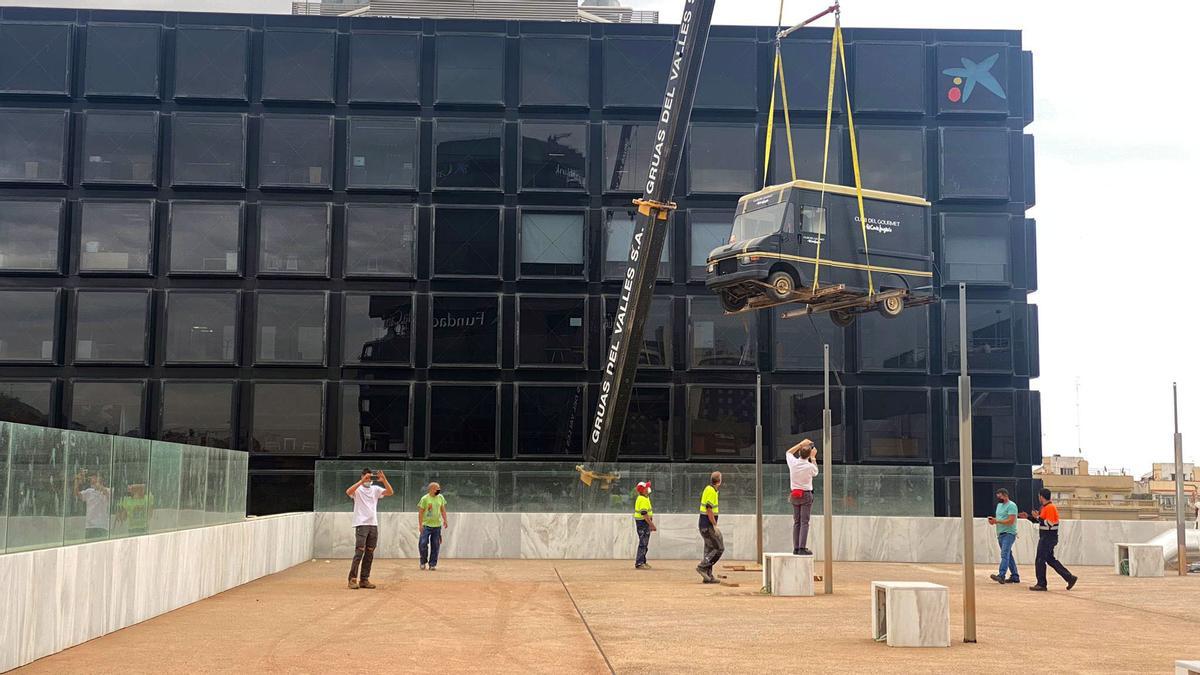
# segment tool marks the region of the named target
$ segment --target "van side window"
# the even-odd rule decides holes
[[[802,206],[802,231],[807,234],[811,234],[826,235],[826,209],[820,207]]]
[[[795,223],[795,208],[793,204],[789,203],[787,206],[782,226],[782,232],[793,234],[796,232]]]

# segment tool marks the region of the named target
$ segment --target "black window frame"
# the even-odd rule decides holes
[[[257,245],[256,276],[262,278],[307,278],[330,279],[331,267],[333,216],[333,205],[329,202],[297,202],[265,201],[259,203],[257,209]],[[302,271],[298,263],[296,270],[279,269],[281,270],[268,269],[266,258],[269,253],[267,246],[267,226],[263,223],[267,211],[274,209],[306,209],[314,211],[323,207],[325,211],[324,250],[324,269],[314,271]]]
[[[336,95],[338,71],[337,63],[338,49],[338,35],[335,30],[319,28],[267,27],[261,36],[259,84],[262,102],[315,102],[333,104]],[[326,86],[328,90],[327,95],[322,92],[276,91],[271,83],[295,80],[312,83],[321,74],[311,69],[311,64],[289,64],[286,74],[296,76],[279,78],[272,70],[282,64],[273,66],[270,59],[283,55],[269,53],[272,48],[277,48],[281,45],[276,39],[294,35],[301,35],[303,44],[313,44],[317,36],[330,41],[324,62],[328,70]]]
[[[159,111],[125,110],[92,110],[84,111],[81,123],[83,134],[78,164],[81,182],[85,185],[122,185],[156,187],[159,183],[161,120]],[[88,168],[93,164],[91,151],[94,147],[90,144],[95,140],[92,136],[94,126],[93,122],[104,117],[148,118],[152,120],[152,128],[153,148],[150,155],[149,175],[144,181],[134,178],[124,179],[89,176]]]
[[[160,392],[156,407],[157,417],[155,426],[156,432],[156,440],[193,445],[231,449],[239,448],[239,431],[237,414],[239,403],[239,381],[230,379],[193,379],[165,378],[160,381]],[[182,440],[165,438],[169,390],[174,385],[182,385],[213,386],[224,385],[228,389],[230,401],[228,413],[229,419],[228,440],[227,445],[214,445],[194,439]]]
[[[623,431],[618,456],[618,461],[659,462],[670,462],[673,454],[676,436],[675,393],[676,387],[665,383],[639,383],[634,385],[631,391],[629,406]],[[630,447],[630,442],[627,436],[635,403],[636,405],[639,390],[646,391],[667,392],[667,402],[666,441],[661,454],[648,454],[633,452],[623,452],[624,448]]]
[[[247,101],[250,79],[251,31],[248,27],[234,26],[180,25],[175,28],[173,93],[175,99],[188,100],[212,100]],[[184,70],[188,62],[180,48],[186,34],[223,33],[239,36],[233,39],[242,41],[241,52],[240,95],[226,95],[209,92],[198,92],[181,91],[181,83],[186,83],[190,78],[185,76]]]
[[[507,71],[506,65],[507,37],[504,33],[481,32],[467,33],[439,33],[435,42],[433,76],[434,103],[438,105],[501,106],[505,103]],[[443,83],[443,49],[453,49],[460,53],[466,53],[462,46],[454,47],[453,42],[464,39],[478,40],[481,45],[484,40],[490,39],[497,43],[491,48],[498,48],[498,54],[483,55],[480,64],[498,63],[498,90],[496,98],[451,97],[444,90],[450,83]]]
[[[163,26],[157,23],[148,24],[124,22],[89,22],[86,28],[84,51],[83,96],[90,97],[133,98],[148,99],[160,99],[163,80],[161,55],[163,50],[164,35]],[[155,31],[155,44],[150,53],[154,61],[155,70],[153,90],[129,91],[106,90],[102,88],[93,88],[91,67],[98,62],[98,54],[93,53],[92,37],[110,29],[142,29]],[[148,55],[143,53],[142,58]]]
[[[692,295],[687,298],[687,347],[686,371],[739,371],[756,370],[758,366],[758,336],[759,330],[757,316],[758,312],[749,312],[730,315],[725,315],[717,297],[710,295]],[[739,365],[711,365],[699,364],[695,362],[696,320],[701,317],[697,312],[696,306],[697,302],[712,305],[719,311],[717,318],[741,319],[749,322],[747,333],[748,341],[743,347],[743,362]]]
[[[653,140],[656,130],[656,124],[652,121],[637,121],[607,120],[602,123],[603,156],[600,163],[604,170],[601,176],[601,192],[607,194],[638,194],[643,193],[648,174],[650,158],[652,154]],[[628,126],[636,130],[640,142],[646,142],[646,158],[637,157],[638,146],[637,141],[630,149],[628,160],[633,162],[632,166],[622,166],[620,185],[612,188],[617,156],[613,158],[613,163],[610,167],[609,158],[610,133],[619,134],[613,139],[614,151],[619,153],[622,128]],[[631,176],[634,182],[632,186],[625,186],[627,176]]]
[[[75,72],[73,62],[75,38],[74,25],[66,22],[40,21],[18,21],[6,20],[0,22],[0,43],[15,46],[18,54],[31,56],[34,61],[43,50],[27,47],[6,33],[11,30],[27,27],[45,28],[48,32],[55,29],[61,30],[63,34],[54,37],[58,39],[65,38],[63,46],[65,53],[60,88],[20,88],[6,87],[4,82],[0,82],[0,91],[7,95],[70,96]],[[15,63],[18,73],[24,70],[23,64]],[[0,52],[0,62],[7,62],[4,54]]]
[[[243,276],[245,263],[246,203],[242,201],[181,199],[168,202],[168,220],[165,235],[167,239],[166,245],[167,261],[165,269],[167,275],[173,277],[212,277],[239,278]],[[232,207],[237,209],[235,269],[222,271],[210,270],[187,270],[175,269],[176,259],[174,244],[176,240],[176,216],[178,207]]]
[[[938,196],[940,201],[980,201],[1001,202],[1016,201],[1020,198],[1013,196],[1015,182],[1012,178],[1014,156],[1012,139],[1010,130],[1004,127],[952,126],[940,126],[938,130]],[[1005,159],[1002,163],[998,157],[984,157],[978,162],[983,166],[1003,166],[997,177],[1004,185],[1003,191],[985,191],[952,186],[950,179],[954,176],[953,157],[962,154],[953,151],[956,143],[973,144],[971,149],[978,150],[980,144],[996,144],[1002,151]],[[968,134],[978,134],[976,138],[969,138]],[[948,165],[947,156],[953,159]]]
[[[22,288],[0,287],[0,297],[7,293],[38,294],[46,294],[50,296],[51,345],[51,355],[48,359],[44,357],[34,358],[10,358],[0,355],[0,363],[11,364],[30,364],[57,365],[59,361],[59,356],[62,352],[64,340],[63,333],[62,300],[63,290],[58,288]],[[11,305],[6,302],[1,304],[6,308],[6,316],[10,316]],[[11,321],[7,319],[3,325],[12,325]]]
[[[58,424],[57,413],[59,407],[56,395],[59,383],[58,378],[41,378],[7,377],[0,380],[0,396],[23,403],[37,412],[44,414],[44,419],[16,419],[5,416],[0,418],[3,422],[11,422],[36,426],[53,427]],[[27,403],[25,398],[20,398],[9,396],[6,390],[6,386],[43,386],[47,388],[46,411],[37,410],[34,406]]]
[[[516,293],[515,298],[515,309],[516,317],[514,334],[515,352],[514,364],[517,369],[524,369],[586,370],[588,368],[591,321],[589,320],[590,296],[586,294],[577,294]],[[582,343],[580,347],[580,357],[579,363],[525,362],[522,357],[521,343],[522,325],[522,314],[526,311],[524,306],[527,301],[540,301],[538,300],[583,301],[580,312],[581,320],[580,332],[582,336]]]
[[[882,113],[912,115],[926,115],[928,104],[928,96],[926,87],[929,53],[924,42],[893,40],[854,40],[852,58],[855,65],[855,73],[852,83],[852,105],[855,113]],[[916,103],[912,105],[862,104],[871,98],[871,93],[863,89],[868,86],[867,74],[873,75],[878,71],[868,65],[870,58],[865,51],[875,49],[883,50],[890,49],[919,50],[919,69],[912,77],[912,81],[902,85],[902,88],[915,90],[913,93]],[[911,73],[909,69],[899,69],[906,74]]]
[[[1005,213],[943,212],[939,214],[941,255],[940,282],[943,287],[956,287],[958,283],[965,283],[970,287],[987,287],[1010,288],[1016,287],[1016,262],[1013,255],[1013,215]],[[1001,281],[989,280],[969,280],[960,278],[953,272],[954,266],[967,266],[992,265],[996,263],[958,262],[950,259],[950,244],[953,239],[960,238],[969,239],[968,234],[976,234],[975,238],[984,239],[1002,238],[1005,252],[1004,275],[1005,279]],[[962,232],[951,232],[960,228]]]
[[[602,51],[604,80],[601,84],[604,108],[659,108],[662,103],[662,95],[668,80],[668,71],[674,54],[675,44],[670,35],[609,35],[604,38]],[[621,44],[650,44],[656,43],[663,61],[657,61],[659,54],[631,57],[618,51]],[[622,65],[636,66],[629,73],[622,69]],[[619,65],[616,58],[621,55],[625,62]]]
[[[482,461],[488,459],[499,459],[501,452],[501,417],[502,395],[500,382],[454,382],[433,380],[426,383],[425,436],[425,456],[429,459],[474,459]],[[491,389],[494,393],[495,403],[493,410],[494,420],[493,425],[494,429],[493,442],[494,452],[490,454],[450,453],[434,453],[433,440],[434,390],[445,388]]]
[[[930,175],[928,156],[928,137],[926,127],[887,125],[869,125],[865,126],[856,126],[860,165],[864,167],[880,166],[902,168],[898,165],[870,157],[870,152],[864,153],[864,147],[868,147],[869,143],[864,146],[864,135],[870,136],[873,132],[910,134],[915,137],[920,134],[920,156],[916,163],[920,168],[921,172],[920,179],[921,191],[916,193],[899,189],[892,185],[882,185],[877,182],[872,182],[866,174],[862,176],[863,185],[864,189],[870,189],[927,198],[929,193]]]
[[[328,399],[325,380],[255,380],[250,383],[249,402],[249,421],[243,428],[247,436],[247,442],[242,445],[251,456],[307,457],[323,457],[326,444],[326,431],[328,427]],[[314,389],[320,392],[319,428],[316,435],[318,446],[313,452],[276,452],[255,450],[258,410],[257,401],[260,386],[282,386],[306,387]],[[296,396],[278,397],[295,406]],[[299,417],[293,413],[290,417]]]
[[[172,114],[171,129],[171,179],[170,184],[174,187],[223,187],[237,189],[245,189],[248,178],[248,124],[249,116],[243,112],[176,112]],[[232,121],[236,118],[240,121],[241,131],[241,148],[238,156],[240,179],[234,181],[192,180],[180,178],[182,159],[179,152],[180,129],[188,124],[189,120],[201,121],[207,119],[210,127],[218,120]],[[186,165],[205,164],[202,162],[187,162]],[[184,125],[180,124],[183,119]]]
[[[971,397],[1000,395],[1008,398],[1011,426],[1008,430],[1013,452],[1009,456],[997,457],[993,451],[985,456],[974,449],[984,447],[979,442],[981,425],[972,427],[972,462],[1005,465],[1020,463],[1022,439],[1020,429],[1018,395],[1025,392],[1012,389],[970,387]],[[958,450],[959,396],[957,387],[948,387],[942,390],[943,440],[943,461],[947,464],[961,464]],[[977,414],[977,402],[972,400],[972,420],[992,417],[994,416]],[[998,437],[993,426],[988,424],[992,430],[991,443]]]
[[[348,290],[341,297],[342,306],[341,335],[341,364],[346,367],[381,368],[414,368],[416,364],[416,318],[418,311],[416,294],[412,292],[394,291],[370,291]],[[361,355],[357,358],[349,358],[351,344],[350,339],[350,299],[356,297],[375,297],[406,298],[409,303],[409,318],[407,358],[405,361],[363,361]]]
[[[166,291],[163,303],[163,317],[160,323],[162,336],[161,340],[162,350],[161,362],[167,365],[177,365],[200,366],[208,365],[223,366],[236,366],[240,364],[244,345],[242,326],[243,316],[243,291],[236,289],[185,289],[173,288]],[[197,295],[218,296],[230,296],[233,300],[233,313],[231,319],[231,325],[233,329],[233,344],[230,358],[220,360],[198,359],[184,359],[172,357],[171,340],[171,307],[173,298]]]
[[[698,220],[706,219],[727,218],[730,234],[732,231],[732,227],[736,213],[734,209],[696,208],[698,209],[688,209],[686,218],[687,228],[688,271],[687,278],[688,282],[703,282],[707,277],[707,259],[714,247],[703,253],[705,262],[698,265],[692,263],[696,252],[695,245],[703,242],[697,242],[693,233]],[[720,240],[719,245],[728,245],[728,234]],[[711,223],[711,219],[703,221]]]
[[[321,368],[329,367],[330,359],[331,337],[332,329],[330,319],[331,300],[329,290],[295,290],[259,289],[253,293],[253,347],[252,364],[258,367],[298,367]],[[264,344],[261,333],[262,328],[264,299],[270,297],[320,297],[322,302],[322,332],[321,355],[320,361],[296,359],[266,359],[260,354]],[[299,352],[299,334],[297,333],[297,344],[296,351]],[[303,326],[296,325],[297,330]]]
[[[498,279],[502,277],[506,252],[504,238],[504,208],[495,206],[487,207],[478,207],[466,205],[458,205],[440,204],[434,206],[429,241],[430,276],[434,279],[445,278],[475,278]],[[496,272],[492,274],[470,274],[438,272],[437,267],[437,236],[441,214],[458,211],[481,212],[488,211],[496,214],[496,227],[497,249]]]
[[[343,276],[348,279],[413,279],[417,277],[418,265],[419,239],[418,206],[414,204],[405,204],[366,202],[351,202],[345,204],[342,253]],[[355,226],[354,215],[356,211],[360,213],[371,210],[396,210],[409,212],[411,236],[410,269],[409,273],[375,272],[364,272],[352,267],[351,233]]]
[[[497,293],[455,293],[435,292],[429,294],[426,337],[427,336],[426,362],[430,368],[448,367],[453,368],[472,368],[499,369],[504,359],[503,347],[504,333],[504,300],[502,295]],[[484,362],[474,363],[454,361],[439,361],[435,359],[434,351],[434,338],[436,301],[442,298],[465,298],[469,299],[494,298],[496,303],[496,334],[495,361],[490,363]]]
[[[869,313],[860,317],[855,323],[855,348],[858,371],[862,373],[880,373],[901,372],[927,374],[931,372],[933,355],[932,342],[932,331],[930,327],[930,313],[927,307],[912,307],[905,310],[899,317],[888,319],[880,315]],[[874,365],[866,363],[867,355],[864,347],[865,341],[868,337],[864,328],[864,322],[871,321],[886,326],[896,327],[889,322],[902,321],[907,317],[920,315],[920,323],[924,328],[924,343],[917,351],[924,350],[925,367],[904,367],[890,368],[880,365]]]
[[[37,184],[59,186],[67,185],[70,173],[69,140],[71,129],[71,114],[69,110],[59,109],[40,109],[0,108],[0,120],[10,115],[17,120],[39,117],[44,117],[49,121],[52,116],[57,118],[53,121],[62,125],[61,135],[58,139],[58,175],[43,178],[39,176],[31,177],[6,177],[0,174],[0,185],[7,184]],[[35,161],[39,165],[44,161],[41,157]],[[25,162],[27,172],[30,162],[27,158]]]
[[[744,110],[756,110],[758,105],[758,44],[753,38],[709,38],[705,52],[705,64],[708,68],[703,68],[697,86],[695,107],[701,109]],[[711,88],[717,83],[747,87],[748,91],[741,91],[730,100],[725,90],[717,93]],[[724,49],[736,48],[744,51],[740,54],[720,52]]]
[[[522,119],[518,124],[518,157],[519,191],[543,192],[585,193],[589,191],[588,172],[591,154],[591,126],[587,121]],[[526,165],[526,149],[527,141],[526,130],[531,127],[573,127],[577,131],[582,131],[583,146],[579,183],[577,187],[567,185],[559,187],[531,184],[531,179],[536,177],[541,171],[528,172]],[[547,159],[542,168],[547,166],[551,163]]]
[[[140,432],[140,436],[127,433],[116,433],[108,432],[113,436],[117,436],[137,438],[149,438],[148,419],[149,380],[138,378],[83,378],[76,377],[68,380],[64,397],[64,408],[67,414],[67,429],[87,431],[94,433],[103,433],[87,429],[79,429],[76,417],[76,411],[75,398],[79,385],[140,385],[140,400],[136,428],[131,430]]]
[[[1021,337],[1018,333],[1018,325],[1021,321],[1013,302],[1004,300],[975,300],[969,299],[967,303],[967,324],[968,338],[972,343],[972,348],[968,352],[968,369],[973,374],[989,373],[1002,374],[1015,374],[1017,367],[1017,351],[1020,347]],[[994,307],[998,313],[1007,314],[1008,332],[1006,340],[1002,337],[996,351],[1009,354],[1007,367],[994,367],[990,364],[983,365],[972,359],[971,354],[978,348],[977,341],[984,342],[982,348],[987,354],[993,350],[985,339],[974,337],[972,329],[972,314],[987,310]],[[952,351],[956,347],[961,350],[959,342],[959,303],[957,298],[950,298],[942,300],[942,356],[945,373],[960,373],[960,351]],[[1007,342],[1006,350],[1003,342]]]
[[[86,198],[77,203],[76,214],[75,233],[78,238],[78,244],[75,248],[74,264],[76,273],[82,276],[124,276],[145,277],[154,276],[157,265],[157,241],[156,237],[158,204],[156,200],[150,199],[96,199]],[[136,205],[146,207],[148,216],[147,223],[146,269],[122,269],[84,266],[84,256],[87,243],[85,239],[84,221],[89,205],[96,205],[117,207],[123,205],[129,207]],[[91,253],[103,253],[106,251],[97,251]],[[123,251],[110,251],[119,254]]]
[[[812,165],[802,162],[804,152],[799,150],[802,144],[796,142],[798,136],[802,137],[815,133],[819,138],[817,153],[823,156],[825,140],[825,129],[823,125],[792,123],[791,128],[793,149],[797,150],[796,158],[797,179],[821,182],[822,165],[818,163]],[[845,125],[831,123],[829,143],[829,165],[825,172],[825,183],[830,184],[846,184],[842,177],[844,168],[849,163],[841,161],[849,145],[848,131]],[[790,163],[787,158],[788,142],[786,123],[776,118],[772,144],[772,157],[769,168],[771,184],[782,184],[792,180]]]
[[[729,462],[733,463],[753,461],[754,457],[755,429],[755,421],[753,417],[754,398],[756,386],[751,384],[710,383],[704,382],[691,382],[685,386],[685,413],[684,417],[685,433],[685,458],[687,462],[701,462],[710,463]],[[719,389],[748,392],[751,396],[751,418],[745,423],[749,426],[747,445],[739,449],[737,453],[727,456],[695,452],[692,440],[695,434],[694,421],[691,411],[692,393],[697,391],[697,395],[702,396],[705,389]]]
[[[516,268],[518,279],[547,279],[586,280],[589,276],[588,252],[590,239],[589,215],[588,211],[581,209],[538,207],[522,207],[517,209]],[[541,263],[524,260],[526,216],[551,215],[578,217],[579,223],[579,263]],[[543,274],[526,269],[525,265],[542,265],[555,268]],[[572,269],[557,269],[568,267]]]
[[[927,387],[902,386],[904,387],[860,387],[857,392],[856,436],[860,463],[867,464],[929,465],[933,462],[934,442],[934,411],[931,390]],[[889,457],[872,454],[868,442],[866,394],[881,392],[904,395],[907,400],[916,400],[916,395],[923,395],[925,399],[925,408],[924,451],[913,457]]]
[[[771,346],[772,366],[774,370],[786,372],[823,372],[823,352],[812,358],[819,363],[804,365],[797,365],[784,361],[787,357],[784,349],[779,348],[785,341],[781,329],[783,325],[798,326],[801,333],[809,333],[818,345],[827,343],[830,347],[830,368],[845,371],[848,353],[846,349],[847,338],[850,331],[833,323],[828,314],[824,313],[815,316],[786,319],[781,316],[790,307],[784,306],[771,310]],[[826,332],[823,327],[814,325],[818,321],[827,323],[834,332]]]
[[[349,34],[347,85],[348,102],[352,104],[364,103],[418,104],[421,99],[422,62],[422,36],[419,32],[400,31],[357,30],[352,29]],[[410,96],[377,95],[371,94],[381,88],[361,83],[355,74],[362,75],[355,67],[359,55],[358,48],[370,39],[381,39],[387,46],[397,45],[410,40],[415,43],[415,58],[411,72],[413,79]],[[395,80],[391,86],[399,86]],[[393,74],[396,69],[389,69]],[[370,60],[377,63],[378,59]],[[360,93],[360,89],[367,90]]]
[[[69,239],[69,232],[67,226],[67,211],[66,200],[62,199],[27,198],[10,198],[0,200],[0,212],[7,214],[15,210],[16,205],[34,205],[27,208],[36,209],[38,205],[48,205],[52,207],[57,206],[56,222],[56,231],[53,236],[54,248],[54,261],[51,266],[42,268],[30,267],[9,267],[0,265],[0,276],[23,276],[42,275],[57,276],[62,274],[64,259],[69,257],[66,253],[66,244]],[[0,234],[8,235],[0,222]]]
[[[421,124],[417,117],[406,117],[366,115],[350,115],[346,122],[346,154],[345,187],[347,191],[369,191],[414,192],[418,190],[421,174],[420,162]],[[384,123],[406,123],[412,126],[413,140],[411,149],[412,169],[412,178],[408,184],[394,183],[393,184],[356,181],[354,174],[355,162],[357,158],[354,153],[355,145],[355,129],[358,124],[369,124],[380,125],[375,128],[380,129]],[[402,131],[398,125],[387,130],[393,133]],[[364,166],[366,160],[364,155]]]
[[[588,384],[580,382],[526,382],[516,382],[513,387],[513,447],[515,460],[534,459],[544,461],[557,458],[565,460],[581,459],[585,446],[586,432],[589,426],[586,418],[589,407]],[[522,452],[521,419],[521,392],[539,389],[566,389],[574,388],[579,400],[578,409],[572,412],[578,413],[576,428],[573,433],[578,437],[574,439],[568,439],[568,442],[579,442],[579,452],[574,454],[568,446],[568,452],[560,453]]]
[[[302,190],[329,191],[333,189],[336,167],[334,146],[336,141],[335,122],[333,115],[306,115],[270,113],[261,116],[260,120],[258,177],[260,187],[269,190]],[[271,128],[276,124],[294,124],[312,125],[313,129],[303,132],[295,131],[306,138],[321,120],[326,123],[327,141],[323,150],[325,164],[316,167],[309,165],[309,182],[292,182],[285,179],[268,178],[271,169],[268,142],[278,139],[271,135],[281,130]],[[274,166],[285,174],[300,166],[290,162],[284,162]],[[321,180],[317,182],[311,181],[313,167],[322,170]],[[281,138],[285,139],[292,134],[283,131]],[[300,154],[292,155],[298,158]]]
[[[71,362],[76,365],[121,365],[148,366],[151,362],[151,347],[153,343],[152,303],[154,291],[150,289],[89,288],[75,290],[72,321],[74,342],[71,349],[72,357]],[[141,357],[136,359],[102,358],[80,358],[81,321],[83,317],[84,297],[100,295],[142,296]],[[120,316],[127,316],[129,312],[119,312]],[[138,336],[129,336],[135,340]]]
[[[407,458],[413,459],[415,435],[414,425],[416,413],[416,383],[408,381],[372,380],[342,380],[337,387],[338,396],[337,425],[338,432],[337,457]],[[351,387],[358,387],[360,391],[364,387],[404,390],[407,392],[407,420],[405,428],[404,452],[379,451],[379,450],[370,451],[348,452],[344,443],[349,419],[346,414],[346,397]]]

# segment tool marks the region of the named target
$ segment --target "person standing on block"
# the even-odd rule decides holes
[[[793,555],[813,555],[807,545],[813,501],[813,479],[820,473],[816,461],[817,449],[810,439],[804,439],[785,452],[785,456],[789,469],[791,491],[790,502],[793,507]]]
[[[1000,556],[998,574],[989,575],[991,579],[1001,584],[1008,583],[1015,584],[1020,582],[1019,575],[1012,550],[1017,535],[1016,522],[1018,514],[1018,509],[1015,503],[1010,498],[1006,489],[1000,488],[996,494],[998,502],[995,515],[987,520],[996,527]]]
[[[101,475],[97,473],[89,474],[82,470],[75,475],[74,482],[74,494],[85,503],[85,540],[106,539],[109,533],[110,523],[111,489],[104,485]],[[85,479],[89,482],[88,488],[81,488]]]
[[[369,579],[373,558],[378,539],[378,525],[377,506],[380,499],[394,494],[394,490],[381,470],[375,475],[383,486],[373,485],[373,474],[369,468],[363,468],[359,481],[346,490],[346,495],[354,501],[353,518],[355,530],[355,553],[350,570],[348,585],[350,589],[373,589],[377,587]]]
[[[1027,517],[1024,513],[1018,514],[1039,525],[1039,539],[1035,567],[1037,583],[1030,587],[1031,591],[1047,591],[1046,567],[1050,565],[1067,583],[1066,590],[1071,590],[1079,580],[1064,565],[1055,558],[1054,550],[1058,542],[1060,521],[1056,505],[1051,500],[1051,493],[1049,489],[1044,488],[1039,491],[1039,501],[1042,509],[1032,511]]]
[[[657,529],[653,521],[653,508],[649,496],[651,492],[651,481],[637,483],[636,488],[638,495],[635,501],[634,516],[635,524],[638,537],[638,544],[635,561],[635,569],[651,569],[646,559],[650,537],[650,533]]]
[[[420,569],[432,571],[436,570],[443,533],[448,527],[447,517],[445,505],[445,498],[441,493],[440,483],[430,482],[427,493],[418,501],[419,513],[419,543]]]
[[[720,583],[712,574],[715,565],[721,557],[724,551],[723,536],[717,525],[719,510],[719,490],[722,483],[722,474],[718,471],[714,471],[710,477],[710,485],[706,486],[701,496],[700,503],[699,531],[704,543],[704,555],[696,570],[702,577],[704,583]]]

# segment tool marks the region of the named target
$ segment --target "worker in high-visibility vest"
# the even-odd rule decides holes
[[[1035,563],[1036,585],[1030,587],[1030,591],[1047,591],[1046,567],[1050,565],[1067,583],[1066,590],[1071,590],[1078,581],[1078,577],[1074,575],[1053,555],[1059,538],[1060,520],[1056,505],[1052,502],[1050,489],[1042,488],[1038,497],[1041,507],[1028,514],[1023,513],[1017,514],[1039,525],[1039,540]]]
[[[705,487],[700,500],[699,532],[704,543],[704,555],[696,569],[703,579],[704,583],[720,583],[712,574],[715,564],[721,557],[725,548],[722,534],[717,525],[719,510],[719,491],[722,481],[722,474],[718,471],[714,471],[710,477],[710,485]]]
[[[653,507],[649,496],[651,492],[651,481],[644,481],[637,484],[636,488],[638,496],[635,501],[634,512],[634,517],[638,540],[638,544],[635,562],[635,569],[651,569],[646,559],[651,532],[656,531],[656,527],[653,520]]]

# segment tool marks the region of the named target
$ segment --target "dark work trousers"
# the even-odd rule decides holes
[[[811,515],[814,498],[812,490],[806,490],[801,498],[791,497],[790,501],[793,506],[794,521],[793,526],[793,549],[807,548],[807,542],[810,526]]]
[[[715,565],[723,555],[725,548],[723,540],[723,536],[717,528],[710,527],[699,529],[704,543],[704,554],[700,566],[711,574]]]
[[[419,540],[419,549],[420,563],[423,565],[428,563],[430,567],[437,567],[440,549],[442,541],[442,536],[441,527],[432,527],[424,524]]]
[[[378,534],[378,526],[366,525],[355,527],[355,553],[350,570],[349,579],[369,580],[370,573],[373,560],[373,554],[377,544]],[[361,577],[359,576],[360,568],[361,561]]]
[[[1064,580],[1068,582],[1074,578],[1070,571],[1055,557],[1054,550],[1058,542],[1058,533],[1054,531],[1041,531],[1035,561],[1036,584],[1045,588],[1047,584],[1046,571],[1047,566],[1053,568]]]
[[[645,564],[651,532],[649,525],[645,520],[641,520],[635,519],[636,530],[638,537],[638,543],[635,564],[639,566]]]

